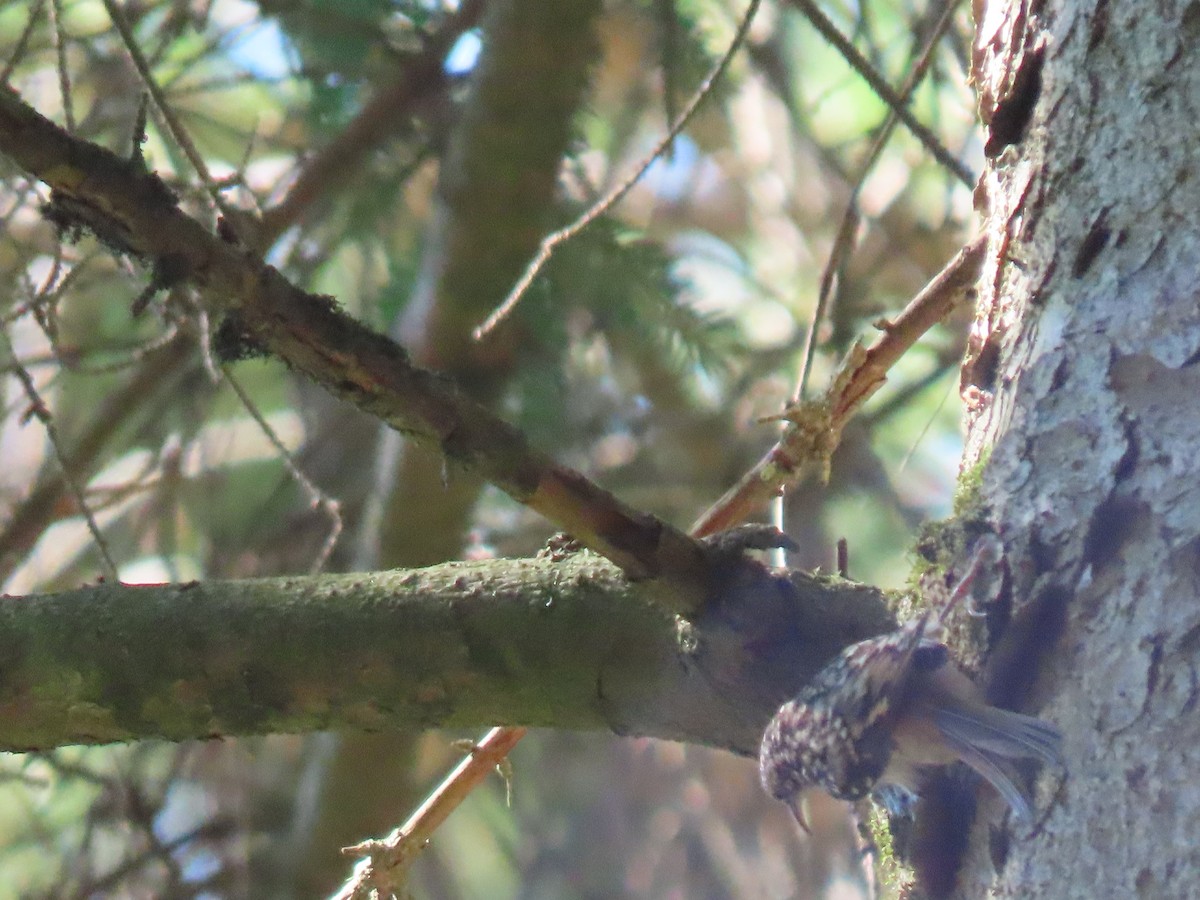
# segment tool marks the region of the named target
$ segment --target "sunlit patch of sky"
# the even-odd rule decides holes
[[[202,786],[194,782],[183,780],[174,780],[168,788],[164,802],[153,822],[154,835],[163,843],[169,845],[192,833],[210,819],[213,812],[214,802],[208,791]],[[185,841],[173,855],[180,864],[184,881],[201,882],[216,876],[222,868],[221,858],[213,851],[198,843]]]
[[[452,47],[447,55],[444,65],[445,71],[452,75],[463,75],[472,70],[477,63],[482,47],[481,37],[477,29],[473,29],[461,35]]]
[[[652,189],[657,196],[666,202],[679,202],[692,190],[697,166],[701,161],[701,156],[698,146],[687,135],[679,135],[674,141],[667,153],[657,158],[648,169],[643,177],[643,184]]]
[[[226,48],[231,60],[247,72],[264,79],[281,78],[294,71],[293,56],[288,39],[273,19],[262,19],[255,16],[252,20],[242,21],[243,29],[239,37]],[[482,47],[479,29],[472,29],[459,37],[446,56],[444,66],[447,73],[453,75],[465,75],[476,66]],[[235,4],[236,8],[249,4]],[[233,18],[241,18],[235,14]]]
[[[266,19],[250,24],[227,49],[228,55],[238,66],[257,77],[267,79],[281,78],[292,72],[291,57],[288,41],[274,20]]]

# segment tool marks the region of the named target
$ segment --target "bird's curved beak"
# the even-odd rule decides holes
[[[795,798],[788,804],[788,806],[801,830],[807,835],[811,836],[812,833],[807,821],[807,797],[802,795]]]

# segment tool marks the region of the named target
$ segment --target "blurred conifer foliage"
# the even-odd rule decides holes
[[[778,426],[762,423],[793,395],[823,273],[834,258],[832,288],[817,328],[810,384],[823,385],[852,341],[903,305],[964,242],[972,207],[968,176],[982,159],[963,62],[971,23],[964,5],[937,46],[906,110],[928,130],[924,140],[902,123],[869,159],[890,106],[812,22],[813,3],[764,2],[742,48],[686,128],[618,205],[560,248],[501,326],[479,342],[470,335],[512,287],[545,235],[571,221],[637,167],[725,52],[746,7],[726,0],[144,0],[11,0],[0,7],[0,62],[6,87],[79,138],[145,160],[196,217],[215,226],[211,193],[222,198],[228,237],[406,347],[418,363],[445,373],[548,451],[637,506],[685,528],[773,444]],[[58,591],[104,576],[130,582],[181,581],[370,568],[537,552],[552,526],[495,490],[383,432],[378,424],[266,357],[226,363],[211,348],[221,329],[184,284],[158,283],[103,236],[58,229],[41,214],[49,193],[0,155],[0,359],[5,417],[0,433],[0,583],[8,595]],[[459,756],[447,734],[282,736],[188,744],[67,748],[0,759],[0,896],[314,897],[331,893],[350,871],[338,848],[394,826]],[[865,884],[851,829],[839,807],[814,809],[807,841],[760,792],[753,763],[715,751],[601,734],[533,733],[515,750],[512,808],[500,778],[478,790],[447,823],[411,875],[416,897],[856,897]],[[795,565],[831,567],[836,538],[849,536],[853,577],[886,585],[902,582],[914,523],[946,512],[959,448],[954,384],[965,322],[951,319],[910,352],[846,435],[827,482],[788,493],[784,525],[803,547]],[[826,1],[817,10],[882,82],[899,91],[944,7],[902,0]],[[156,99],[110,16],[118,7],[147,65]],[[167,124],[175,117],[210,174],[208,187]],[[931,134],[957,171],[930,153]]]

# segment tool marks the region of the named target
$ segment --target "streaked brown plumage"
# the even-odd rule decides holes
[[[801,794],[809,788],[820,787],[838,799],[855,800],[884,785],[897,785],[915,794],[920,792],[923,769],[963,761],[992,784],[1023,822],[1032,819],[1032,802],[1015,762],[1027,759],[1062,767],[1061,735],[1055,727],[1036,718],[986,705],[975,685],[955,665],[946,646],[927,637],[928,617],[920,617],[894,632],[849,646],[773,717],[764,735],[760,752],[760,775],[766,792],[788,804],[799,819]]]

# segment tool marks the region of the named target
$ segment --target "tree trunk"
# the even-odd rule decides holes
[[[982,461],[982,498],[1006,548],[1013,623],[992,654],[989,689],[993,697],[1039,709],[1066,734],[1068,774],[1060,781],[1044,776],[1038,797],[1043,816],[1031,830],[1013,827],[1003,840],[984,821],[999,814],[999,804],[984,805],[960,880],[961,894],[1061,898],[1191,896],[1200,878],[1200,852],[1194,824],[1200,811],[1200,717],[1195,714],[1200,623],[1200,492],[1196,448],[1200,443],[1200,311],[1196,287],[1200,248],[1200,69],[1192,52],[1200,35],[1200,4],[997,0],[978,4],[974,73],[988,134],[989,165],[979,191],[991,244],[964,375],[970,425],[964,470]],[[1039,682],[1011,674],[1036,668]]]

